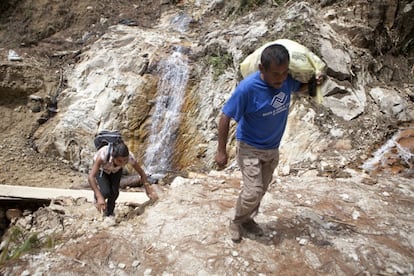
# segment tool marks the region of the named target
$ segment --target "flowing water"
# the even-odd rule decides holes
[[[192,19],[190,16],[184,13],[181,13],[172,18],[170,25],[175,31],[177,31],[181,33],[185,33],[188,29],[190,23]]]
[[[188,66],[187,62],[181,53],[181,48],[178,47],[174,53],[168,58],[160,62],[158,68],[160,73],[160,77],[154,113],[153,114],[148,147],[146,150],[144,158],[144,166],[150,175],[159,174],[163,174],[171,168],[171,159],[175,144],[176,136],[180,121],[180,113],[185,93],[185,89],[188,81]]]
[[[410,171],[414,169],[414,153],[410,150],[413,146],[414,138],[411,136],[414,132],[414,128],[410,128],[407,130],[401,130],[398,132],[373,154],[373,157],[368,160],[362,165],[362,169],[370,172],[373,171],[387,170],[393,171],[397,173],[406,171]]]

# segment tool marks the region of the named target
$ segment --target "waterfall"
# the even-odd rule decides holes
[[[175,30],[181,33],[182,33],[186,32],[191,21],[192,20],[191,17],[184,13],[180,13],[173,18],[172,19],[170,23],[171,27]]]
[[[144,165],[147,171],[150,175],[159,174],[163,174],[170,169],[171,159],[174,148],[176,138],[176,134],[178,130],[180,121],[180,113],[185,93],[185,89],[188,81],[188,65],[186,61],[183,57],[180,51],[182,49],[178,48],[169,58],[160,61],[158,68],[160,75],[160,79],[158,83],[157,96],[153,114],[148,146],[144,156]]]

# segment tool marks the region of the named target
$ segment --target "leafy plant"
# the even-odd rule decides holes
[[[259,6],[265,3],[267,1],[263,0],[240,0],[240,10],[246,11],[247,10],[251,8],[254,8]]]
[[[302,32],[306,31],[306,27],[304,22],[300,21],[299,21],[289,24],[279,36],[280,37],[286,38],[288,39],[297,40],[299,34],[300,35]]]
[[[28,252],[34,249],[42,247],[43,245],[49,247],[53,246],[54,242],[50,236],[47,236],[44,244],[39,239],[37,233],[29,233],[27,236],[19,227],[15,226],[8,230],[8,235],[5,240],[5,245],[2,249],[2,251],[0,254],[0,264],[2,264],[8,260],[12,260],[17,259],[23,254]]]
[[[248,11],[252,9],[254,9],[260,6],[261,6],[267,2],[266,0],[239,0],[239,10],[247,12]],[[276,6],[280,6],[286,3],[289,0],[272,0],[272,3],[276,5]]]
[[[273,4],[274,3],[278,6],[285,4],[288,0],[273,0]]]
[[[231,54],[226,52],[227,53],[220,53],[220,52],[216,55],[212,55],[208,57],[208,64],[213,67],[214,71],[213,78],[215,80],[217,80],[219,76],[223,74],[228,67],[232,65],[233,61],[233,58]]]

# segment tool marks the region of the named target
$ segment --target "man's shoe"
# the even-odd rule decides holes
[[[252,219],[244,223],[242,223],[242,227],[248,232],[258,236],[263,236],[264,233],[261,227]]]
[[[241,241],[241,229],[240,224],[237,224],[232,221],[230,221],[229,230],[230,236],[233,242],[237,243]]]

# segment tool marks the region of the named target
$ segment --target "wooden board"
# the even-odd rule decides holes
[[[50,200],[62,197],[70,197],[75,199],[80,198],[86,198],[88,202],[93,202],[94,198],[93,191],[89,189],[88,190],[70,189],[48,188],[38,187],[22,186],[4,185],[0,185],[0,198],[6,198],[39,199],[43,199]],[[121,192],[116,202],[128,203],[132,203],[141,204],[149,200],[145,192]]]

